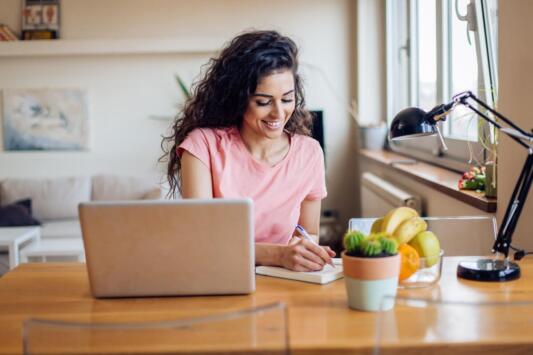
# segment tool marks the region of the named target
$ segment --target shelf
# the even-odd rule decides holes
[[[497,208],[497,200],[494,198],[487,198],[481,193],[474,191],[460,190],[457,185],[460,178],[461,174],[449,170],[412,159],[394,152],[382,150],[368,150],[362,149],[359,154],[364,158],[394,170],[396,172],[411,178],[449,196],[486,212],[494,213]]]
[[[207,54],[216,52],[221,47],[222,43],[213,39],[207,38],[194,38],[173,39],[149,39],[145,38],[139,39],[71,39],[0,42],[0,58],[13,57],[54,56],[102,55],[141,54],[160,54],[183,53]]]

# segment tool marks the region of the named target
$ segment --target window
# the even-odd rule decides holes
[[[497,0],[387,0],[387,114],[390,123],[395,114],[404,108],[412,106],[419,107],[427,111],[440,103],[449,102],[454,94],[468,90],[493,107],[497,98],[496,56],[497,30]],[[426,137],[392,144],[392,149],[457,170],[465,170],[469,162],[475,164],[486,160],[488,156],[487,143],[493,135],[483,120],[478,119],[473,112],[458,106],[445,122],[440,123],[444,138],[449,150],[443,150],[436,137]]]

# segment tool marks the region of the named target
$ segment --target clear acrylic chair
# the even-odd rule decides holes
[[[133,323],[78,323],[38,319],[31,319],[24,322],[23,329],[23,344],[24,354],[37,354],[41,355],[54,354],[212,354],[289,354],[288,340],[287,311],[285,303],[275,303],[269,305],[210,316],[159,322]]]
[[[533,301],[503,301],[483,303],[456,301],[439,301],[402,297],[396,297],[393,310],[380,312],[378,314],[374,355],[411,354],[423,354],[442,353],[459,355],[464,354],[533,354]],[[390,297],[382,302],[391,302]]]
[[[495,217],[491,216],[451,216],[449,217],[422,217],[428,225],[428,230],[434,232],[438,237],[445,256],[487,255],[491,255],[491,249],[496,238],[497,234],[497,225]],[[349,222],[349,230],[358,230],[364,233],[369,233],[371,228],[372,224],[377,218],[352,218]]]

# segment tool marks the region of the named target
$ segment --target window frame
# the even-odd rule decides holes
[[[418,67],[417,58],[418,48],[417,37],[418,29],[417,16],[418,2],[423,0],[386,0],[387,101],[387,115],[389,123],[397,112],[404,107],[395,107],[394,97],[397,93],[396,89],[403,85],[398,79],[402,66],[407,68],[409,80],[406,84],[408,88],[407,107],[412,106],[418,107]],[[389,147],[394,151],[447,168],[458,171],[468,170],[470,164],[487,160],[488,153],[481,143],[448,137],[443,138],[449,150],[443,150],[437,137],[426,137],[415,140],[409,140],[398,142],[389,142]],[[492,44],[489,37],[491,23],[488,19],[488,5],[482,0],[471,0],[475,5],[477,28],[469,33],[475,38],[478,68],[478,87],[482,89],[478,97],[493,107],[497,99],[497,81],[496,64]],[[437,51],[437,102],[449,102],[454,93],[450,93],[451,83],[451,36],[451,21],[454,14],[453,8],[455,0],[436,0],[436,31],[435,35]],[[487,125],[482,125],[478,132],[478,137],[484,135],[493,135]],[[406,32],[402,38],[400,21],[407,25]],[[485,97],[485,92],[493,93],[492,97]],[[439,128],[443,131],[442,121]],[[407,63],[402,63],[403,57]],[[490,91],[490,86],[496,88]],[[402,50],[405,54],[402,58]],[[485,77],[489,78],[488,82]]]

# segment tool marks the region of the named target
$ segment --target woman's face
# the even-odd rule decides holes
[[[278,138],[282,136],[285,125],[291,116],[295,108],[295,86],[293,73],[289,70],[286,70],[265,76],[260,79],[254,94],[252,94],[248,102],[248,106],[243,118],[243,129],[259,137],[273,139]]]

